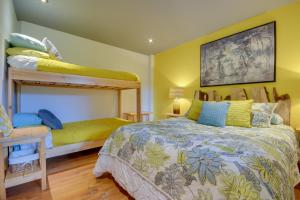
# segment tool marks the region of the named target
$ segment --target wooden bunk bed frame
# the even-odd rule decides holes
[[[12,120],[14,109],[14,105],[16,105],[16,111],[20,113],[20,105],[21,85],[41,86],[54,87],[81,88],[91,89],[95,89],[116,90],[118,97],[118,117],[122,117],[122,90],[135,89],[136,91],[136,104],[137,118],[139,122],[141,119],[141,83],[138,81],[133,81],[112,79],[104,78],[99,78],[84,76],[66,74],[46,72],[36,71],[33,70],[17,69],[13,67],[9,67],[8,74],[8,115]],[[46,158],[54,157],[71,153],[89,149],[98,147],[102,146],[105,140],[94,141],[84,142],[60,146],[49,149],[46,150]]]

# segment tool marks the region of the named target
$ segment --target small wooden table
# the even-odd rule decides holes
[[[41,179],[41,189],[46,191],[47,187],[46,165],[45,146],[45,138],[48,133],[48,128],[45,126],[40,126],[36,127],[30,127],[13,129],[12,134],[8,137],[3,137],[1,132],[0,141],[0,200],[6,200],[6,188],[12,187],[21,184],[39,179]],[[11,173],[8,169],[6,159],[9,146],[10,147],[17,144],[29,144],[31,143],[39,143],[38,152],[39,150],[39,165],[35,168],[29,173]]]
[[[164,114],[168,117],[167,118],[175,117],[175,118],[179,117],[183,117],[185,115],[180,114],[168,113]]]
[[[125,112],[124,114],[123,112],[123,117],[127,120],[131,120],[136,122],[137,120],[137,113],[133,112]],[[149,121],[150,119],[150,115],[153,113],[149,112],[141,112],[141,115],[142,121]]]

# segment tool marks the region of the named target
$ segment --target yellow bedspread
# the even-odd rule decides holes
[[[94,141],[98,140],[105,139],[115,130],[119,127],[125,125],[132,123],[131,121],[125,120],[118,118],[106,118],[104,119],[100,119],[83,121],[68,123],[63,124],[64,128],[60,130],[52,130],[53,141],[53,145],[55,146],[59,146],[63,145],[76,143],[88,141]]]
[[[66,74],[70,74],[77,75],[94,77],[101,78],[105,78],[123,80],[135,81],[139,81],[139,77],[136,74],[127,72],[110,70],[106,69],[102,69],[93,67],[82,66],[68,63],[55,60],[48,59],[38,58],[37,66],[37,70],[39,71],[50,72]]]

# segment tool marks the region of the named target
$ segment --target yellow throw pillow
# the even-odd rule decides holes
[[[6,50],[7,54],[11,56],[20,55],[36,57],[40,58],[49,59],[53,59],[53,56],[51,56],[47,53],[43,52],[30,49],[23,48],[17,47],[13,47],[15,48],[9,48]]]
[[[253,100],[245,100],[243,101],[228,101],[230,104],[229,110],[228,111],[226,125],[231,126],[250,127],[251,127],[251,115]]]
[[[202,105],[202,101],[200,100],[194,99],[192,102],[191,107],[190,105],[189,111],[187,115],[187,118],[192,120],[196,120],[194,121],[198,120],[199,116],[201,112]]]

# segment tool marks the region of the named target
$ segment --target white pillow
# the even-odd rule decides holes
[[[53,43],[46,37],[42,40],[42,42],[46,47],[49,54],[55,56],[58,60],[62,61],[63,59],[62,55],[61,54]]]
[[[37,70],[37,66],[38,58],[29,56],[19,55],[15,55],[17,56],[9,56],[7,59],[7,63],[12,67],[18,68],[21,69]]]

